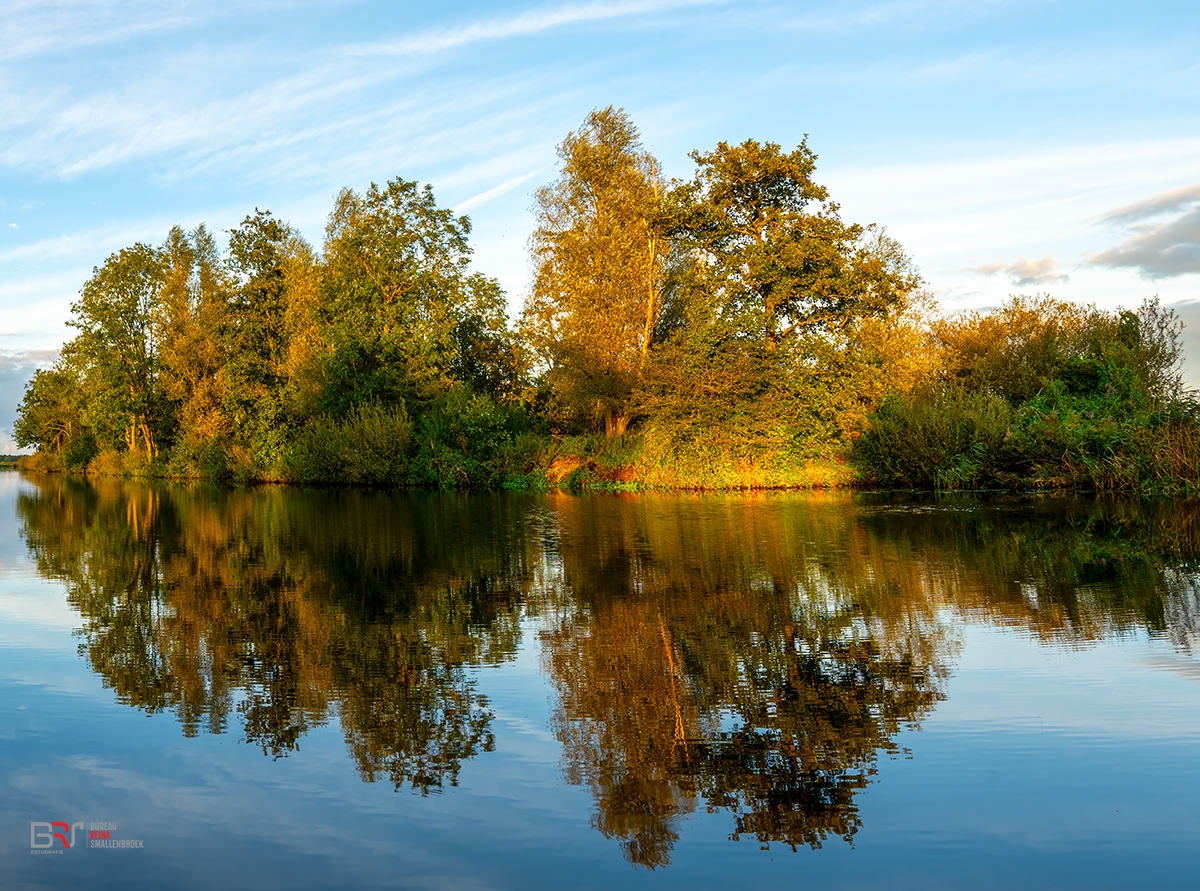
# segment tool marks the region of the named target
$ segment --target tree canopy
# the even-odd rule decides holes
[[[735,147],[721,141],[713,152],[690,154],[698,168],[693,179],[672,188],[666,229],[693,259],[686,282],[688,289],[705,301],[715,318],[734,321],[742,332],[763,337],[769,344],[798,330],[840,331],[862,317],[885,314],[919,286],[919,279],[898,245],[871,226],[842,223],[837,204],[829,200],[828,190],[812,181],[816,158],[805,142],[786,155],[777,144],[749,140]]]
[[[657,226],[662,189],[660,164],[642,147],[638,131],[624,111],[610,107],[590,113],[581,128],[569,134],[557,148],[561,164],[558,179],[536,191],[534,209],[538,225],[529,242],[535,275],[523,317],[531,349],[547,369],[550,382],[569,403],[604,420],[608,435],[624,433],[631,416],[630,399],[648,358],[662,306],[666,243]]]
[[[558,174],[533,194],[532,280],[514,327],[499,283],[474,267],[470,219],[438,204],[432,186],[400,177],[337,194],[319,247],[267,210],[257,209],[229,232],[225,251],[207,227],[172,227],[162,245],[134,244],[98,265],[72,306],[75,334],[56,365],[33,376],[13,431],[19,445],[40,449],[39,466],[95,472],[379,485],[542,486],[572,479],[612,484],[765,486],[849,482],[856,474],[937,484],[1093,481],[1200,489],[1200,453],[1194,447],[1197,410],[1180,383],[1179,319],[1152,300],[1136,312],[1112,313],[1041,297],[1021,297],[995,312],[938,320],[912,261],[880,225],[849,221],[816,174],[817,157],[804,140],[792,150],[752,139],[692,152],[693,176],[668,182],[626,111],[610,106],[593,110],[557,147]]]

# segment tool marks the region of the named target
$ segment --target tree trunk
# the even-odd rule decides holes
[[[609,409],[606,413],[605,419],[606,425],[606,437],[611,438],[617,436],[623,436],[627,429],[630,418],[627,413],[614,409]]]

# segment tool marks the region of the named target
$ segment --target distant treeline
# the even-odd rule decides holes
[[[816,157],[804,142],[792,152],[752,140],[692,154],[695,176],[667,182],[623,110],[595,110],[559,147],[559,176],[534,194],[537,225],[529,246],[535,276],[519,319],[511,325],[498,282],[470,269],[469,220],[437,206],[431,187],[400,179],[337,195],[319,253],[288,225],[259,209],[230,232],[224,255],[209,230],[172,228],[162,246],[136,244],[109,257],[80,291],[70,324],[78,330],[53,368],[37,372],[26,391],[14,433],[19,445],[39,449],[27,468],[93,473],[424,486],[774,486],[852,483],[951,487],[1054,485],[1189,491],[1197,484],[1197,420],[1178,380],[1180,323],[1153,300],[1135,312],[1107,313],[1042,298],[1016,298],[997,313],[938,321],[911,260],[882,229],[843,222],[826,189],[812,181]]]

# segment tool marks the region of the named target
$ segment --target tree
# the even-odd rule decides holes
[[[59,361],[53,368],[36,370],[24,393],[13,428],[14,441],[22,448],[33,448],[64,456],[70,464],[75,452],[83,464],[90,458],[90,437],[80,415],[79,381],[73,369]]]
[[[470,271],[469,219],[437,206],[432,189],[397,177],[382,188],[373,183],[362,196],[347,188],[340,193],[327,225],[321,323],[326,346],[323,409],[338,417],[367,402],[426,404],[456,383],[455,370],[466,371],[484,381],[505,379],[505,371],[484,368],[490,357],[501,362],[506,350],[488,350],[506,337],[505,300],[497,281]],[[473,343],[481,348],[471,354]]]
[[[288,330],[285,324],[288,298],[287,263],[290,253],[303,243],[287,224],[273,217],[269,212],[258,210],[229,234],[229,267],[236,281],[230,292],[221,330],[228,359],[221,371],[221,396],[236,443],[249,452],[251,462],[262,468],[274,466],[282,460],[289,425],[281,393],[285,377],[283,370],[288,348]]]
[[[535,269],[534,282],[524,310],[525,327],[536,354],[548,367],[550,380],[567,402],[591,407],[604,417],[608,436],[623,434],[631,418],[631,392],[643,373],[663,306],[662,282],[666,253],[655,225],[661,189],[661,170],[653,156],[642,148],[638,131],[623,110],[610,107],[590,113],[580,129],[568,135],[557,149],[561,164],[559,178],[534,194],[538,227],[529,241]]]
[[[711,153],[691,153],[699,168],[691,182],[675,182],[665,202],[661,229],[676,242],[681,262],[674,264],[667,284],[676,305],[675,326],[659,349],[641,399],[652,420],[653,448],[698,447],[704,461],[717,457],[756,461],[781,455],[796,460],[829,454],[863,410],[856,392],[855,371],[864,363],[854,344],[863,320],[886,319],[905,309],[920,280],[898,244],[875,227],[843,223],[826,189],[812,180],[816,157],[804,143],[786,155],[777,144],[749,140],[735,147],[722,142]]]
[[[219,377],[227,355],[219,334],[225,322],[232,281],[221,260],[219,249],[205,226],[201,224],[189,234],[179,226],[172,227],[161,250],[163,261],[163,286],[156,319],[162,335],[159,350],[163,391],[175,405],[181,438],[198,443],[208,441],[226,432]]]
[[[73,318],[68,324],[79,329],[79,334],[63,348],[63,359],[79,377],[85,422],[94,430],[101,445],[110,448],[122,445],[129,453],[143,448],[148,460],[157,455],[164,419],[164,400],[158,377],[156,306],[162,283],[162,256],[155,248],[139,243],[110,256],[80,291],[80,299],[71,304]]]
[[[919,278],[898,244],[871,226],[843,223],[825,188],[812,181],[816,158],[804,141],[788,155],[776,144],[749,140],[735,147],[722,142],[711,153],[690,153],[699,168],[692,182],[673,184],[667,228],[693,259],[683,284],[696,296],[703,296],[713,316],[734,321],[741,332],[761,338],[769,350],[788,335],[802,331],[835,332],[862,317],[883,315],[919,286]]]

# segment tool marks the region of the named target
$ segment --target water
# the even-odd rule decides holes
[[[783,883],[823,888],[1192,887],[1200,841],[1200,524],[1194,504],[1148,506],[1065,499],[905,498],[866,494],[639,497],[255,490],[84,481],[0,474],[0,888],[586,888]]]

